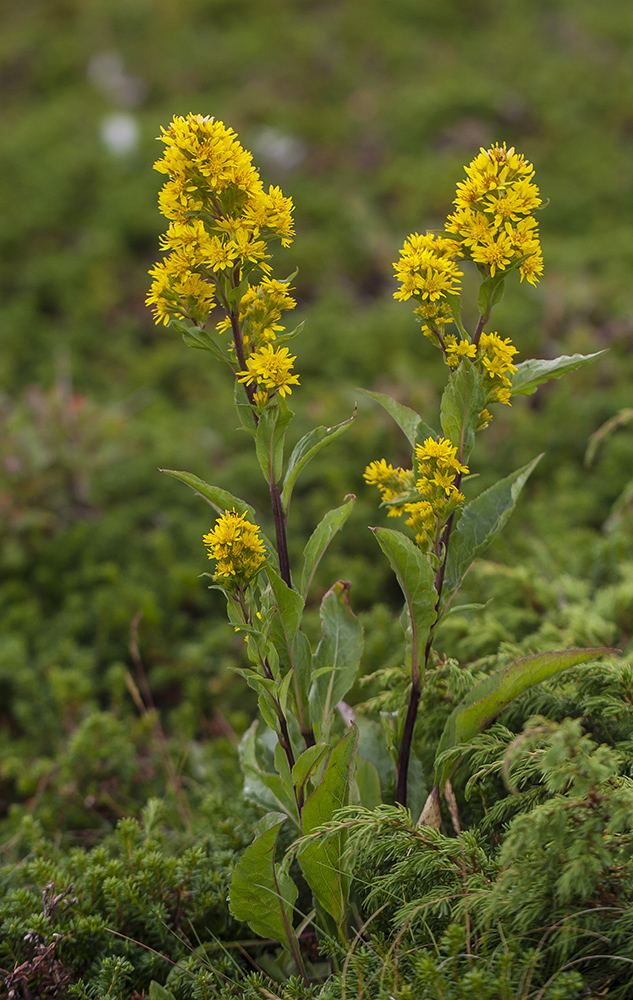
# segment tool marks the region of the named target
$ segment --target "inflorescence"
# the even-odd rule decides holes
[[[479,414],[477,429],[485,427],[492,417],[487,405],[497,403],[510,404],[516,349],[509,338],[503,338],[496,332],[484,332],[493,298],[472,339],[465,331],[458,316],[462,273],[460,261],[473,261],[484,279],[499,285],[507,273],[518,268],[521,279],[536,285],[543,269],[537,222],[533,214],[542,205],[538,188],[533,182],[534,167],[512,148],[497,144],[480,152],[465,169],[467,178],[456,186],[455,211],[449,215],[443,233],[410,234],[394,267],[399,286],[393,297],[403,301],[413,298],[424,335],[440,349],[449,368],[454,371],[465,361],[474,365],[480,374],[486,404]],[[410,515],[405,522],[414,529],[417,542],[423,550],[438,553],[442,531],[450,516],[465,502],[458,485],[468,468],[459,461],[457,448],[444,438],[429,438],[416,448],[417,477],[413,471],[393,467],[383,459],[370,464],[364,473],[367,482],[377,486],[390,516]],[[445,329],[454,323],[457,334]]]
[[[216,560],[214,580],[232,589],[244,590],[262,568],[266,558],[266,550],[259,534],[260,528],[247,520],[246,514],[238,514],[234,509],[225,511],[208,534],[203,536],[203,540],[208,549],[208,558]]]
[[[234,338],[228,349],[235,368],[248,368],[235,373],[239,376],[262,373],[253,394],[258,411],[276,393],[290,393],[298,378],[290,374],[287,350],[269,347],[286,328],[280,322],[283,313],[297,305],[289,293],[289,283],[270,278],[268,243],[277,239],[287,248],[294,238],[292,201],[273,185],[266,191],[249,153],[241,146],[234,131],[212,117],[190,114],[185,117],[176,116],[160,138],[166,147],[163,157],[156,162],[155,169],[169,176],[159,195],[159,208],[170,224],[160,243],[167,255],[150,270],[153,281],[146,301],[152,308],[157,323],[187,323],[204,330],[211,313],[219,309],[225,313],[214,325],[218,335],[230,330]],[[237,354],[236,331],[240,344]]]

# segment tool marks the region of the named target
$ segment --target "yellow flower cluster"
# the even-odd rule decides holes
[[[404,512],[410,516],[404,522],[414,529],[418,545],[425,551],[435,546],[442,528],[452,513],[463,503],[465,499],[455,481],[470,470],[457,459],[457,448],[443,437],[437,441],[430,437],[416,446],[415,453],[417,469],[417,480],[413,471],[400,468],[395,469],[383,459],[372,463],[366,469],[364,477],[369,484],[378,486],[384,503],[391,503],[389,516],[401,516]]]
[[[414,476],[413,472],[399,467],[394,469],[392,465],[382,459],[373,462],[365,469],[364,478],[368,484],[377,486],[380,492],[382,502],[388,504],[399,500],[403,502],[405,497],[410,496],[415,489]],[[388,516],[400,516],[402,512],[402,506],[389,506]]]
[[[298,375],[290,373],[296,356],[290,356],[288,348],[283,347],[274,349],[271,344],[264,344],[261,348],[250,355],[246,360],[247,370],[237,373],[239,382],[249,385],[257,383],[257,390],[255,394],[255,403],[261,408],[268,400],[270,392],[278,392],[282,397],[292,392],[291,386],[300,384]]]
[[[239,515],[234,509],[226,512],[217,520],[214,528],[207,534],[203,536],[203,541],[209,550],[208,557],[216,560],[215,580],[229,586],[243,589],[257,574],[265,561],[266,556],[263,542],[258,533],[259,527],[246,520],[246,514]]]
[[[403,301],[413,297],[421,303],[432,305],[449,294],[459,293],[462,274],[453,258],[459,253],[460,247],[458,242],[429,233],[422,235],[414,232],[405,242],[398,261],[394,265],[395,272],[401,286],[394,294],[395,298]]]
[[[283,246],[289,246],[293,238],[292,203],[276,186],[266,191],[248,153],[240,144],[234,131],[212,117],[190,114],[185,117],[176,116],[161,138],[166,146],[164,156],[156,162],[155,169],[169,176],[159,195],[160,210],[171,222],[161,244],[168,255],[150,271],[153,281],[146,303],[152,306],[157,324],[187,317],[202,326],[219,295],[257,267],[266,276],[270,271],[267,244],[273,239],[279,238]]]
[[[276,339],[277,334],[285,330],[284,326],[279,323],[283,312],[295,308],[297,302],[288,294],[288,283],[267,277],[258,285],[250,286],[241,298],[239,309],[239,320],[242,331],[244,347],[254,351],[267,343]],[[230,320],[226,318],[216,325],[216,330],[220,333],[230,328]]]
[[[521,276],[533,284],[538,281],[543,269],[537,222],[533,214],[542,205],[538,188],[532,181],[534,173],[533,166],[512,148],[496,144],[487,150],[483,149],[465,169],[467,179],[457,185],[454,212],[448,216],[445,234],[412,234],[405,242],[398,261],[394,266],[400,286],[393,296],[401,301],[414,297],[418,303],[415,313],[421,321],[423,333],[439,347],[445,326],[454,319],[447,296],[459,294],[461,273],[457,262],[464,259],[472,260],[490,277],[517,265]]]
[[[510,391],[512,383],[508,373],[514,372],[518,369],[513,363],[513,358],[517,351],[509,338],[502,339],[496,332],[490,334],[482,333],[479,344],[479,353],[484,375],[484,386],[488,391],[488,401],[494,401],[510,405]]]
[[[535,285],[543,269],[537,222],[532,213],[541,206],[539,189],[532,181],[534,169],[522,154],[517,154],[513,147],[507,150],[505,143],[480,152],[466,168],[467,179],[457,185],[456,211],[448,217],[446,230],[461,243],[460,256],[468,258],[483,266],[491,277],[498,271],[502,271],[522,257],[527,258],[519,264],[520,276]]]
[[[496,332],[489,334],[482,332],[478,346],[468,340],[458,340],[456,336],[449,334],[445,337],[446,360],[452,369],[456,369],[463,358],[467,358],[477,364],[483,376],[483,385],[487,395],[487,403],[498,402],[510,405],[510,393],[512,382],[508,374],[518,370],[512,361],[517,351],[509,338],[502,339]],[[491,415],[487,414],[489,420]]]

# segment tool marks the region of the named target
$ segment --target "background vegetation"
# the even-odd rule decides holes
[[[254,813],[219,821],[239,786],[235,745],[252,718],[248,698],[229,668],[242,654],[219,600],[198,577],[206,568],[201,536],[211,525],[205,504],[157,469],[183,467],[267,508],[248,445],[226,420],[232,390],[223,372],[152,321],[143,301],[162,226],[157,209],[156,136],[175,114],[210,113],[235,128],[268,182],[280,184],[296,203],[297,239],[276,265],[279,275],[300,268],[294,285],[304,332],[296,344],[302,388],[295,398],[297,438],[314,423],[339,423],[360,403],[354,428],[310,466],[296,495],[290,544],[299,548],[323,511],[354,491],[361,502],[319,571],[323,591],[339,576],[353,580],[352,598],[368,629],[364,673],[397,664],[399,593],[365,526],[383,522],[361,472],[374,457],[408,461],[398,430],[355,387],[386,391],[433,418],[444,374],[406,306],[393,301],[392,263],[405,236],[443,220],[462,170],[480,145],[506,140],[534,162],[541,191],[552,202],[540,218],[546,273],[539,287],[511,287],[496,315],[500,334],[511,336],[524,357],[607,350],[597,363],[498,414],[474,456],[482,485],[545,452],[513,522],[466,586],[468,599],[493,601],[479,617],[465,614],[445,626],[444,647],[474,671],[491,668],[498,651],[609,643],[628,651],[633,618],[630,500],[624,492],[633,475],[633,436],[624,428],[605,441],[591,470],[582,465],[589,436],[631,401],[633,318],[633,75],[633,10],[621,0],[542,0],[528,4],[464,0],[3,0],[0,37],[0,331],[0,567],[0,814],[7,894],[2,967],[34,960],[24,943],[25,927],[52,934],[40,900],[46,882],[79,885],[91,935],[75,916],[63,962],[101,996],[109,987],[101,961],[132,963],[112,973],[124,998],[163,975],[111,941],[95,946],[105,926],[168,953],[166,933],[95,901],[88,887],[91,866],[112,866],[138,847],[162,869],[164,923],[178,931],[185,919],[174,899],[186,850],[199,851],[189,870],[223,899],[230,856],[249,842]],[[204,883],[188,956],[213,934],[228,940],[239,931]],[[577,709],[552,713],[591,716],[591,704],[570,699]],[[212,872],[199,858],[225,851]],[[532,706],[514,719],[519,731]]]

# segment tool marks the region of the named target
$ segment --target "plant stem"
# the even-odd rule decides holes
[[[413,733],[421,694],[419,674],[414,683],[412,679],[411,688],[400,747],[395,797],[395,803],[406,807],[408,786],[408,772]]]
[[[272,511],[274,520],[280,572],[282,578],[288,587],[292,587],[289,561],[285,518],[281,501],[281,496],[278,484],[270,480],[269,485]],[[230,319],[237,358],[241,371],[246,371],[246,362],[238,313],[231,309]],[[252,407],[254,404],[254,394],[252,386],[245,385],[246,393]],[[253,409],[253,416],[256,428],[258,424],[257,415]]]
[[[396,803],[403,806],[407,805],[408,772],[413,735],[421,693],[420,672],[417,662],[412,662],[412,678],[411,687],[400,747],[395,798]],[[422,676],[425,677],[431,652],[440,604],[445,576],[450,538],[455,516],[454,511],[446,523],[441,535],[440,544],[444,554],[435,578],[435,587],[437,594],[435,606],[436,619],[430,629],[425,648]],[[463,473],[459,472],[455,480],[456,489],[460,487]],[[417,650],[413,649],[413,658],[417,659]]]
[[[292,587],[288,551],[286,531],[286,526],[281,499],[281,496],[278,484],[271,480],[269,484],[272,509],[275,526],[277,546],[279,561],[280,575],[288,587]]]

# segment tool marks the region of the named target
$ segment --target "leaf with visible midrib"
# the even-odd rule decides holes
[[[438,599],[434,584],[434,573],[426,557],[412,540],[399,531],[385,528],[371,528],[382,550],[388,558],[405,598],[412,634],[412,668],[415,673],[422,657],[429,634],[436,617],[435,605]]]
[[[297,443],[291,454],[284,480],[281,499],[284,512],[286,516],[296,480],[303,469],[317,454],[344,433],[353,422],[356,415],[356,406],[352,415],[348,420],[331,427],[319,426],[308,433]]]
[[[164,469],[159,469],[159,471],[183,482],[199,494],[210,503],[218,513],[222,514],[227,510],[235,509],[238,514],[248,513],[253,520],[255,516],[254,508],[249,504],[224,489],[208,484],[194,475],[186,472]]]
[[[570,649],[544,652],[523,658],[492,674],[474,686],[449,716],[437,748],[435,780],[442,788],[455,766],[455,759],[450,759],[438,764],[439,756],[453,747],[463,744],[486,728],[501,711],[523,692],[564,670],[576,665],[618,651],[605,647],[584,649]]]
[[[344,870],[343,859],[345,837],[342,831],[330,836],[324,836],[308,842],[299,852],[298,859],[305,878],[319,903],[337,922],[339,926],[343,924],[349,890],[349,877]],[[305,802],[302,813],[302,827],[304,835],[329,822],[336,810],[348,805],[352,768],[358,740],[358,730],[354,726],[336,745],[333,749],[321,782]]]
[[[529,463],[498,482],[478,496],[465,507],[450,540],[447,561],[447,566],[443,592],[443,604],[456,592],[474,559],[480,555],[504,526],[514,509],[524,485],[541,458],[542,454]]]
[[[421,437],[437,440],[438,435],[414,410],[398,402],[388,395],[378,392],[361,389],[364,394],[379,403],[393,418],[399,426],[413,447]]]
[[[269,813],[260,821],[259,829],[265,828],[244,853],[234,869],[230,891],[229,909],[235,918],[247,922],[254,932],[263,937],[272,937],[289,949],[293,910],[298,891],[293,881],[274,861],[275,849],[280,829],[287,818],[280,813]]]
[[[468,359],[464,358],[455,371],[451,373],[441,400],[441,423],[444,434],[458,450],[459,460],[466,463],[474,445],[475,430],[480,414],[486,403],[486,395],[482,385],[482,375]]]
[[[356,499],[354,495],[348,495],[343,505],[327,512],[309,539],[304,549],[303,558],[303,567],[301,577],[301,593],[306,600],[316,570],[322,557],[334,535],[343,525],[351,512]]]
[[[518,365],[511,378],[512,384],[511,395],[529,395],[535,392],[538,386],[552,379],[558,379],[564,374],[574,371],[599,357],[604,351],[588,355],[575,354],[571,356],[561,356],[555,359],[529,359]]]
[[[312,664],[312,683],[309,699],[311,719],[318,739],[330,714],[354,683],[363,647],[363,627],[352,611],[348,598],[350,584],[339,580],[324,596],[321,607],[322,638],[314,654]]]

